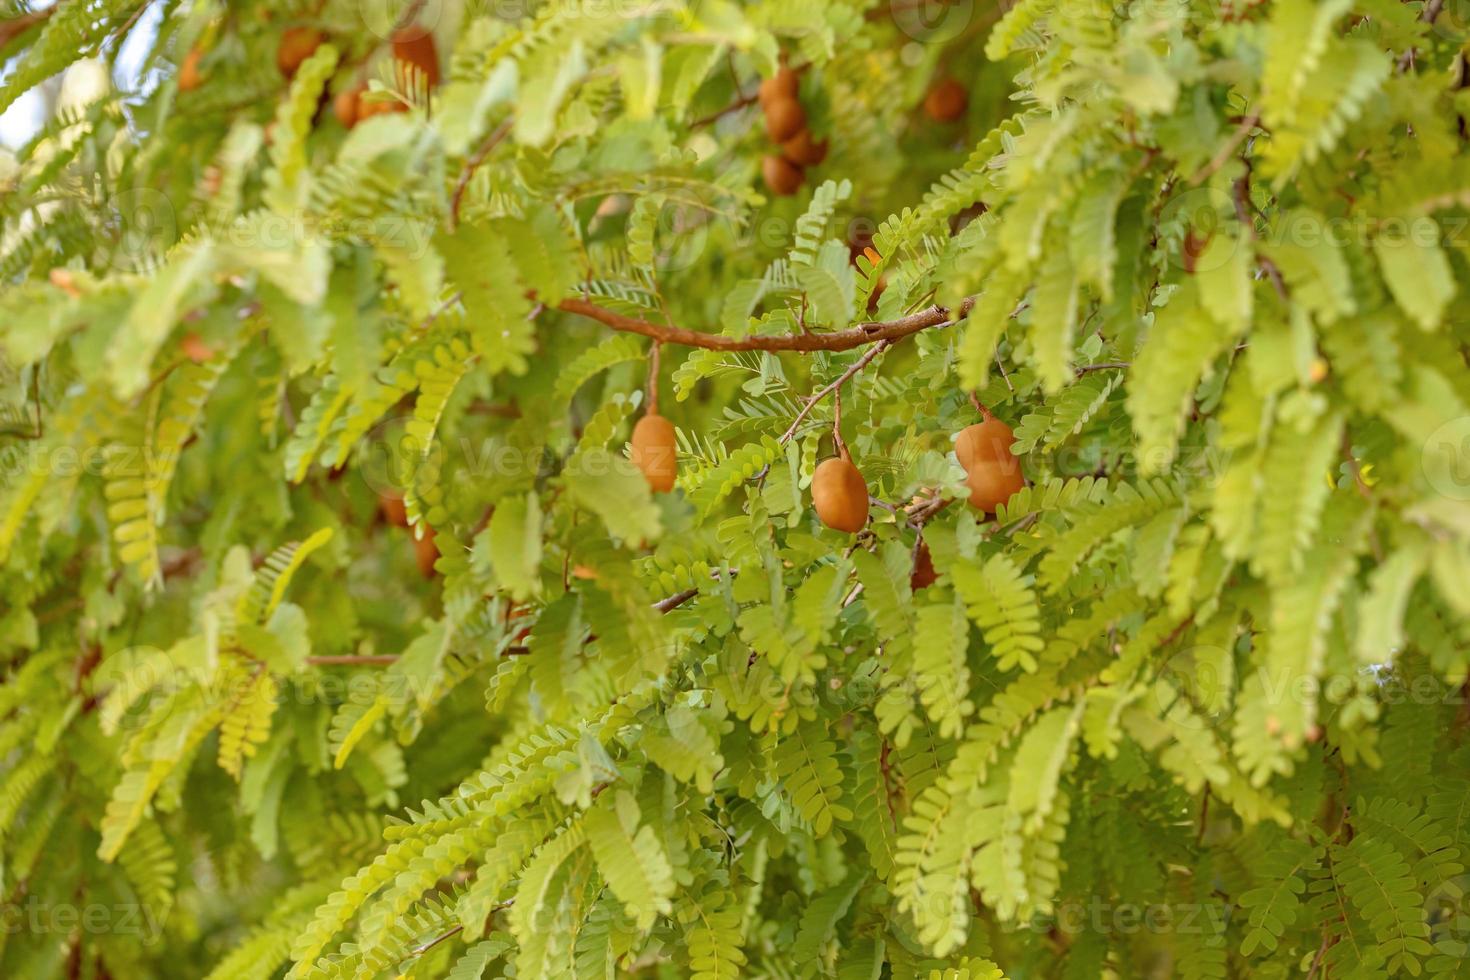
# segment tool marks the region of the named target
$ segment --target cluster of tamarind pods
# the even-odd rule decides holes
[[[425,79],[430,88],[437,86],[440,80],[439,60],[433,36],[419,26],[408,26],[395,31],[391,38],[392,54],[395,61],[413,66]],[[350,129],[363,120],[379,114],[406,111],[407,105],[396,99],[366,101],[363,97],[368,89],[368,83],[360,78],[339,91],[333,99],[333,111],[342,126]],[[291,26],[282,31],[276,53],[277,68],[289,80],[328,37],[323,31],[310,26]],[[190,50],[181,62],[177,78],[178,90],[190,93],[206,81],[203,66],[204,51],[197,47]]]
[[[1025,485],[1020,464],[1013,451],[1014,433],[1008,425],[986,412],[983,420],[960,431],[955,443],[955,454],[966,473],[970,505],[982,513],[992,514]],[[836,456],[819,463],[813,475],[811,487],[814,510],[825,527],[854,534],[866,527],[869,514],[869,496],[866,482],[844,446]],[[665,418],[651,411],[640,419],[632,433],[631,458],[655,492],[667,492],[673,488],[678,473],[674,426]]]
[[[761,82],[757,98],[763,110],[767,135],[779,148],[779,153],[764,155],[762,162],[762,177],[772,193],[782,197],[794,194],[804,182],[806,168],[819,165],[826,157],[829,145],[828,140],[817,141],[809,128],[806,113],[799,100],[799,77],[795,71],[783,65],[774,76]]]

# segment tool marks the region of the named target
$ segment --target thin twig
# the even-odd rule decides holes
[[[1421,12],[1420,21],[1429,25],[1433,25],[1442,11],[1444,4],[1443,0],[1429,0]],[[1417,48],[1411,47],[1399,57],[1397,64],[1397,70],[1402,73],[1414,66]]]
[[[841,432],[841,389],[839,385],[833,392],[834,406],[834,414],[832,430],[834,445],[840,457],[844,459],[850,459],[850,455]]]
[[[686,589],[653,604],[653,609],[661,613],[666,613],[686,603],[699,594],[699,589]]]
[[[848,368],[840,377],[809,397],[804,405],[799,411],[791,424],[777,442],[781,445],[786,445],[793,438],[801,423],[812,410],[828,395],[837,390],[847,381],[868,365],[880,354],[892,346],[893,341],[886,340],[880,342],[863,355],[860,359]]]
[[[998,350],[997,350],[994,355],[996,365],[1009,392],[1014,394],[1015,390]]]
[[[710,124],[729,114],[736,112],[749,106],[758,101],[758,94],[749,96],[742,96],[716,111],[689,123],[689,129],[699,128]]]
[[[1076,368],[1076,373],[1079,377],[1092,372],[1107,370],[1125,370],[1131,367],[1131,362],[1101,362],[1093,364],[1080,366]]]
[[[1259,238],[1251,215],[1249,169],[1246,174],[1236,179],[1232,184],[1232,200],[1237,219],[1252,243]],[[1289,301],[1289,295],[1281,272],[1274,262],[1266,256],[1258,255],[1257,262],[1265,273],[1283,302]]]
[[[420,956],[436,946],[461,932],[464,928],[463,925],[458,925],[425,944],[415,948],[410,951],[409,956],[414,957]]]
[[[1218,171],[1224,165],[1260,122],[1259,110],[1252,110],[1241,122],[1226,145],[1203,167],[1188,181],[1191,186],[1197,186]]]
[[[658,394],[660,363],[660,355],[662,344],[656,340],[652,345],[650,353],[650,359],[647,383],[647,413],[651,415],[658,415]]]
[[[493,130],[472,157],[466,160],[451,198],[450,207],[450,227],[451,231],[457,226],[461,204],[469,182],[477,169],[487,158],[494,149],[510,132],[513,120],[508,118]]]

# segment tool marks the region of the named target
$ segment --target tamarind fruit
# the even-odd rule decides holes
[[[400,495],[388,493],[382,493],[379,497],[379,509],[385,522],[392,526],[404,528],[410,526],[404,498]]]
[[[423,73],[430,88],[436,87],[440,80],[440,66],[433,35],[420,27],[406,27],[396,32],[391,40],[394,60],[410,63]]]
[[[969,504],[977,510],[989,514],[994,514],[1000,505],[1008,501],[1013,495],[1024,487],[1024,480],[1019,463],[1013,456],[1006,460],[977,460],[968,471],[967,485],[970,490]]]
[[[764,107],[779,99],[796,99],[799,87],[799,80],[796,72],[783,65],[778,70],[776,74],[760,83],[758,91],[758,101]]]
[[[765,122],[767,134],[773,142],[781,143],[793,137],[806,126],[806,115],[796,98],[776,98],[765,106]]]
[[[675,431],[671,421],[651,411],[641,418],[635,426],[631,439],[631,459],[643,474],[653,492],[668,492],[673,488],[677,474],[677,457]]]
[[[420,573],[426,578],[432,578],[436,574],[435,565],[440,555],[435,541],[436,533],[432,528],[426,527],[423,535],[415,539],[415,556]]]
[[[182,92],[193,91],[203,84],[204,76],[200,68],[203,54],[198,48],[189,51],[184,58],[180,66],[177,78],[178,89]]]
[[[942,123],[953,122],[963,116],[968,107],[968,93],[955,79],[944,79],[933,86],[926,95],[924,106],[926,112],[932,120]]]
[[[360,123],[369,118],[382,114],[408,112],[408,106],[396,97],[381,100],[367,101],[359,96],[357,100],[356,123]]]
[[[360,118],[360,97],[367,87],[365,83],[360,83],[341,90],[335,97],[333,101],[333,110],[337,119],[345,128],[350,129],[354,127]]]
[[[932,556],[926,543],[921,540],[911,574],[910,581],[911,591],[916,592],[932,585],[937,579],[937,573],[932,560]]]
[[[783,157],[774,155],[766,155],[762,161],[762,173],[764,181],[773,194],[780,196],[794,195],[804,182],[804,173],[802,169]]]
[[[992,416],[979,423],[969,426],[960,432],[955,442],[955,452],[962,466],[968,471],[975,460],[980,459],[996,460],[1004,456],[1012,456],[1011,448],[1015,440],[1014,431],[1003,422]]]
[[[180,352],[193,363],[198,364],[206,362],[214,356],[214,351],[209,345],[198,333],[191,331],[182,336],[179,343]]]
[[[967,474],[967,486],[970,491],[969,502],[972,507],[987,514],[994,514],[999,506],[1025,486],[1020,464],[1011,449],[1015,439],[1013,431],[1000,420],[990,417],[963,430],[956,442],[956,454]]]
[[[277,65],[283,76],[290,80],[300,67],[316,50],[324,39],[323,33],[315,28],[305,27],[291,27],[282,32],[277,51]]]
[[[812,479],[812,495],[814,507],[821,522],[829,528],[854,534],[866,527],[869,511],[869,498],[866,484],[860,472],[845,452],[840,456],[826,460],[817,467]]]
[[[826,157],[830,141],[814,142],[810,130],[804,126],[798,133],[781,143],[782,154],[787,160],[802,167],[819,165]]]

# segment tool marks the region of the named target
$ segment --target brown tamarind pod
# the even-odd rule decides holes
[[[650,412],[637,422],[631,438],[631,458],[643,474],[653,492],[668,492],[673,488],[677,474],[677,456],[675,430],[671,422],[656,413]]]
[[[767,186],[776,196],[788,196],[797,192],[804,181],[804,170],[781,156],[767,155],[762,159],[762,175]]]
[[[425,77],[430,88],[436,87],[440,80],[440,66],[433,35],[422,28],[410,26],[397,31],[392,38],[393,57],[397,60],[414,65]]]
[[[426,578],[432,578],[436,574],[435,565],[440,555],[435,540],[436,535],[432,528],[426,528],[423,535],[415,539],[415,556],[420,573]]]
[[[968,105],[968,93],[955,79],[946,79],[934,85],[926,95],[924,106],[926,113],[936,122],[949,123],[959,119],[966,112]]]
[[[379,495],[379,509],[386,523],[393,526],[405,528],[409,526],[409,521],[405,501],[401,495],[386,492]]]
[[[825,159],[829,146],[829,140],[815,142],[809,129],[804,127],[798,133],[781,144],[782,153],[785,158],[793,163],[803,167],[818,166]]]
[[[910,580],[911,590],[916,592],[932,585],[937,579],[937,573],[933,564],[931,553],[926,543],[921,541],[916,555]]]
[[[768,136],[773,142],[780,143],[792,138],[806,126],[806,115],[796,98],[786,97],[775,99],[765,105],[765,123]]]
[[[1024,480],[1019,461],[1008,452],[1003,459],[975,459],[967,471],[967,485],[970,491],[969,502],[972,507],[987,514],[994,514],[1000,505],[1008,501],[1013,495],[1024,487]]]
[[[794,99],[798,96],[799,80],[797,74],[786,66],[781,66],[775,75],[761,82],[758,91],[758,100],[763,107],[779,99]]]
[[[408,106],[402,101],[394,96],[386,99],[370,101],[362,98],[358,98],[356,121],[358,123],[380,114],[408,112]]]
[[[360,96],[366,89],[366,83],[358,83],[342,90],[335,97],[333,101],[333,110],[337,119],[345,128],[350,129],[355,126],[360,116]]]
[[[869,498],[866,484],[861,474],[848,457],[844,455],[826,460],[817,467],[812,480],[812,495],[814,507],[822,523],[832,529],[852,533],[862,530],[867,522],[869,510]]]
[[[315,28],[305,27],[291,27],[282,32],[277,51],[277,65],[282,74],[290,80],[300,67],[316,50],[324,39],[323,33]]]
[[[1012,449],[1015,439],[1013,430],[998,419],[990,417],[961,431],[955,442],[955,451],[961,465],[968,471],[975,460],[996,460],[1005,457],[1013,458]]]
[[[214,350],[197,332],[189,331],[181,337],[179,346],[182,354],[192,362],[197,364],[209,361],[214,355]]]
[[[202,52],[196,48],[189,51],[181,63],[178,74],[178,89],[183,92],[193,91],[203,84],[204,76],[199,66],[203,56]]]

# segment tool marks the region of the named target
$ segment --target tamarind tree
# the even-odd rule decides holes
[[[678,977],[1470,977],[1470,368],[1470,72],[1461,4],[1388,0],[809,0],[376,4],[346,0],[0,2],[0,111],[80,61],[113,81],[62,106],[0,165],[0,974],[10,977]]]

